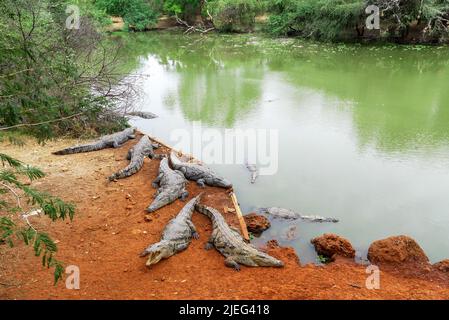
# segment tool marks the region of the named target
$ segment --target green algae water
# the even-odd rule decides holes
[[[122,66],[131,76],[142,75],[137,86],[143,90],[137,107],[159,114],[159,118],[151,120],[136,119],[132,122],[143,131],[173,145],[173,132],[180,129],[191,131],[194,122],[213,129],[272,129],[278,132],[278,169],[276,174],[259,177],[254,185],[250,183],[250,174],[243,164],[226,165],[212,164],[213,168],[232,181],[243,211],[249,212],[258,207],[280,206],[305,214],[339,218],[339,223],[313,223],[298,221],[273,221],[271,228],[253,242],[260,245],[270,239],[277,239],[280,244],[295,247],[302,262],[313,262],[317,259],[309,239],[330,232],[349,238],[363,260],[370,242],[389,236],[404,234],[415,238],[433,262],[449,257],[449,47],[322,44],[292,39],[274,39],[252,35],[188,35],[165,33],[146,33],[131,35],[114,35],[115,40],[123,43],[126,62]],[[192,152],[187,145],[183,151]]]

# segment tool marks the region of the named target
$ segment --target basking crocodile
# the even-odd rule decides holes
[[[153,187],[158,189],[154,196],[154,200],[147,209],[148,212],[153,212],[173,202],[179,198],[183,200],[187,199],[188,193],[185,187],[186,187],[187,181],[184,176],[181,172],[176,170],[172,170],[169,166],[167,158],[163,158],[160,164],[158,177],[153,181]]]
[[[139,171],[142,167],[144,162],[144,157],[155,158],[160,157],[154,153],[154,148],[158,148],[158,145],[152,143],[148,136],[144,135],[137,144],[128,151],[127,158],[130,162],[127,167],[115,173],[109,177],[109,180],[114,180],[128,177],[134,174]]]
[[[169,221],[162,234],[161,240],[157,243],[151,245],[141,253],[141,257],[149,256],[145,266],[149,267],[159,262],[161,259],[168,258],[185,249],[189,246],[192,238],[198,239],[199,236],[191,220],[195,205],[199,203],[201,195],[198,196],[189,201],[178,214],[175,218]]]
[[[246,162],[246,168],[250,171],[251,175],[251,183],[254,184],[258,176],[258,170],[257,165]]]
[[[126,115],[135,116],[145,119],[151,119],[159,117],[155,114],[150,112],[138,111],[132,111],[134,112],[130,112],[126,113]]]
[[[201,164],[184,162],[179,159],[176,155],[175,152],[171,152],[170,157],[170,161],[174,169],[182,172],[187,179],[190,180],[196,181],[200,187],[205,187],[206,184],[210,186],[220,187],[225,188],[232,188],[232,183],[216,174],[213,170],[206,166]]]
[[[314,215],[302,215],[294,211],[288,209],[276,207],[270,207],[268,208],[259,208],[257,211],[260,213],[269,215],[274,218],[287,219],[298,219],[307,220],[313,222],[331,222],[335,223],[340,221],[338,219],[334,218],[323,217]]]
[[[58,155],[62,155],[87,152],[95,151],[107,148],[117,148],[130,139],[135,139],[134,131],[135,133],[135,128],[128,128],[124,130],[113,134],[112,134],[101,137],[100,139],[91,143],[69,147],[65,149],[54,152],[53,154]]]
[[[238,271],[240,268],[239,264],[255,267],[257,266],[276,267],[282,267],[284,266],[283,262],[272,257],[265,253],[258,250],[250,244],[246,243],[238,231],[231,229],[222,216],[216,209],[202,205],[197,205],[196,208],[199,212],[207,216],[211,219],[213,227],[212,234],[206,246],[206,249],[210,249],[214,246],[222,255],[226,257],[225,261],[225,265],[233,268]]]

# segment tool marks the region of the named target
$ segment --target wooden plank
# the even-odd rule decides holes
[[[230,192],[232,193],[230,195],[235,208],[237,217],[239,221],[242,234],[243,238],[248,241],[250,240],[249,237],[246,224],[244,219],[240,208],[235,194],[234,192]]]

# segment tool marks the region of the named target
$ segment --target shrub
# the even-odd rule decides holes
[[[250,31],[253,29],[255,22],[255,18],[257,14],[263,11],[265,2],[257,0],[217,0],[208,2],[207,7],[212,17],[214,25],[219,31],[230,32],[241,32]]]
[[[35,210],[40,209],[44,215],[49,217],[52,221],[68,219],[72,220],[75,212],[75,208],[73,204],[65,203],[60,199],[39,191],[28,186],[22,182],[23,178],[27,178],[31,181],[43,177],[44,173],[38,169],[27,165],[5,154],[0,153],[0,193],[2,197],[0,201],[0,244],[4,243],[8,244],[10,248],[14,247],[17,241],[22,242],[33,248],[35,256],[41,257],[42,265],[49,268],[54,268],[54,281],[55,283],[62,278],[64,271],[62,263],[53,257],[57,251],[57,246],[53,240],[45,233],[35,229],[28,219],[27,213],[24,211],[22,199],[26,197],[29,207]],[[9,202],[7,195],[12,196]]]
[[[157,21],[158,14],[150,5],[146,0],[97,0],[95,4],[100,10],[104,10],[107,14],[115,16],[119,16],[123,18],[128,27],[132,28],[139,31],[143,30]]]
[[[290,34],[294,34],[328,40],[338,39],[346,30],[356,30],[357,26],[364,22],[365,0],[359,0],[280,0],[275,2],[274,6],[275,12],[270,17],[268,27],[272,33],[285,35]]]

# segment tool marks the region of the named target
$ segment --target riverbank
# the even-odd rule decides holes
[[[211,225],[207,218],[199,214],[194,214],[193,221],[200,234],[200,239],[193,242],[187,250],[148,269],[143,258],[137,255],[149,244],[157,241],[167,222],[179,211],[183,204],[180,200],[149,217],[144,211],[155,190],[151,188],[151,180],[156,177],[159,161],[146,159],[143,170],[132,177],[114,182],[107,182],[106,176],[128,163],[125,159],[127,151],[137,140],[130,141],[118,149],[108,149],[91,153],[55,157],[51,152],[80,141],[68,140],[51,141],[43,147],[30,140],[22,148],[2,142],[1,148],[3,152],[43,169],[48,176],[32,184],[77,205],[77,213],[73,222],[61,222],[53,223],[46,219],[33,218],[33,224],[56,239],[59,247],[58,258],[66,264],[80,266],[81,290],[66,290],[63,281],[54,288],[51,272],[41,267],[40,262],[28,248],[20,246],[10,251],[0,245],[0,299],[278,299],[449,299],[449,275],[433,268],[417,269],[413,265],[381,266],[380,290],[365,289],[366,267],[342,258],[325,266],[300,265],[292,248],[267,248],[269,253],[285,262],[285,268],[280,269],[243,267],[240,273],[225,267],[222,256],[216,251],[205,251],[203,247],[211,232]],[[207,187],[203,199],[206,204],[214,206],[222,211],[225,206],[232,207],[232,203],[225,190]],[[198,187],[193,183],[189,183],[190,198],[199,192]],[[234,213],[224,214],[230,224],[236,224]],[[169,151],[162,148],[158,153]]]

